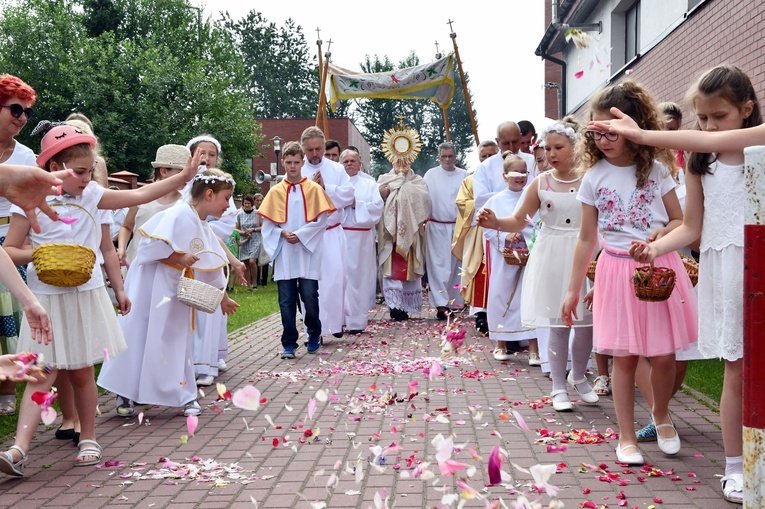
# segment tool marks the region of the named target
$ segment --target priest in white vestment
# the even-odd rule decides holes
[[[325,134],[316,127],[309,127],[301,134],[301,144],[305,153],[305,160],[302,169],[302,175],[322,186],[328,194],[337,210],[328,217],[326,231],[322,239],[321,276],[319,282],[320,317],[322,325],[322,335],[332,334],[336,337],[341,337],[343,333],[344,311],[345,273],[344,269],[346,262],[346,241],[342,226],[344,209],[352,204],[354,197],[354,188],[343,166],[324,157],[325,145]]]
[[[452,253],[452,244],[458,212],[456,201],[462,182],[467,176],[467,171],[456,166],[456,149],[450,141],[439,145],[439,166],[429,169],[424,177],[428,190],[431,203],[431,212],[426,225],[426,266],[429,289],[428,297],[430,306],[437,309],[436,317],[440,320],[446,320],[448,309],[459,308],[465,303],[460,293],[460,278],[459,261]]]
[[[354,202],[346,209],[342,226],[345,234],[347,249],[345,271],[346,286],[345,291],[345,327],[348,334],[361,334],[367,326],[369,310],[375,306],[375,299],[377,276],[377,262],[375,238],[375,228],[382,215],[384,203],[380,195],[379,189],[373,178],[365,177],[360,171],[361,165],[359,154],[355,151],[346,149],[341,155],[340,160],[355,189]]]

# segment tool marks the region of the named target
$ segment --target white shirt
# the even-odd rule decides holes
[[[467,177],[467,171],[457,167],[452,171],[446,170],[441,166],[429,169],[423,177],[427,185],[431,202],[431,209],[430,218],[442,222],[455,222],[458,215],[458,209],[456,203],[456,198],[463,180]]]
[[[11,164],[37,167],[36,159],[32,150],[17,141],[15,144],[14,150],[8,160],[2,164]],[[0,197],[0,217],[10,217],[11,202],[4,197]],[[4,225],[0,225],[0,237],[4,237],[7,233],[9,226],[8,224]]]
[[[342,224],[344,228],[346,227],[363,228],[373,228],[380,219],[384,206],[384,202],[381,197],[377,183],[372,179],[364,176],[360,173],[350,178],[351,184],[354,186],[356,203],[355,208],[348,207],[345,212],[345,216]]]
[[[507,188],[507,184],[503,179],[504,170],[503,166],[504,160],[501,153],[497,153],[482,162],[475,171],[473,175],[474,183],[475,210],[479,210],[483,208],[489,198]],[[534,179],[535,175],[531,174],[536,166],[536,162],[533,156],[519,151],[518,155],[526,161],[528,174],[527,185]],[[475,224],[475,217],[473,224]]]

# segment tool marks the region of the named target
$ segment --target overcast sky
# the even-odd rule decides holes
[[[518,0],[497,1],[411,0],[404,2],[351,2],[343,0],[328,2],[293,0],[278,2],[247,2],[240,0],[219,0],[213,1],[191,0],[196,5],[205,7],[205,15],[217,17],[217,12],[226,10],[237,20],[253,9],[261,12],[266,19],[281,26],[287,18],[292,18],[302,29],[314,52],[317,38],[316,27],[320,28],[325,52],[327,41],[332,40],[332,63],[350,70],[358,70],[366,55],[387,55],[396,63],[415,50],[422,63],[435,56],[437,40],[439,51],[445,53],[453,49],[448,21],[452,20],[463,68],[469,74],[473,105],[477,112],[478,132],[481,141],[495,138],[497,124],[506,120],[530,120],[539,128],[545,125],[542,87],[544,80],[543,61],[533,54],[544,33],[544,3],[539,0],[522,2]]]

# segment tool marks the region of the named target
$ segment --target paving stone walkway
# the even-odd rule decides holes
[[[76,449],[71,442],[55,440],[52,427],[41,426],[33,442],[25,479],[0,478],[0,499],[3,507],[24,508],[218,508],[241,507],[280,508],[409,508],[458,507],[453,497],[467,497],[465,507],[484,507],[501,499],[507,507],[523,493],[547,507],[551,496],[539,493],[530,474],[515,469],[513,463],[525,469],[538,464],[558,465],[550,480],[566,508],[592,507],[678,509],[736,507],[723,501],[718,482],[725,465],[718,415],[687,394],[678,394],[671,407],[684,445],[677,457],[663,456],[655,442],[640,445],[650,467],[626,469],[615,462],[615,439],[606,435],[615,422],[612,398],[602,398],[599,406],[576,404],[573,412],[557,414],[543,397],[551,387],[538,368],[529,368],[524,353],[503,364],[492,359],[490,340],[476,336],[470,320],[465,320],[466,348],[455,358],[440,360],[440,337],[446,323],[435,321],[432,311],[403,323],[388,323],[384,309],[376,309],[365,335],[327,339],[319,355],[308,355],[302,346],[295,361],[279,359],[280,321],[275,314],[231,334],[229,368],[219,379],[230,392],[253,384],[266,400],[257,411],[243,410],[226,401],[216,403],[216,387],[207,388],[196,433],[189,437],[186,419],[173,408],[137,407],[144,420],[116,416],[113,396],[102,395],[96,429],[104,454],[102,466],[74,468]],[[453,436],[455,461],[475,467],[475,472],[464,467],[453,476],[440,473],[433,438]],[[502,469],[513,479],[490,487],[487,466],[490,453],[497,444],[509,453]],[[578,429],[595,436],[590,444],[575,443]],[[649,415],[641,399],[635,417],[643,425]],[[514,411],[521,415],[531,430],[520,429]]]

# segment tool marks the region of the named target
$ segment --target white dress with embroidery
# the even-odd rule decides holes
[[[715,161],[711,166],[712,173],[701,177],[704,196],[704,211],[700,250],[699,276],[697,288],[699,308],[699,349],[705,357],[716,357],[732,361],[743,357],[743,283],[744,209],[745,179],[742,165],[731,166]]]

